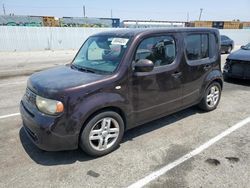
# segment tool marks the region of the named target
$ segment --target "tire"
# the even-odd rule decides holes
[[[118,147],[120,142],[121,142],[124,132],[124,122],[121,116],[117,113],[113,111],[104,111],[92,117],[87,123],[82,131],[82,132],[80,136],[80,146],[82,150],[86,153],[91,156],[98,157],[105,155],[113,151]]]
[[[218,105],[221,97],[221,85],[217,82],[212,82],[206,90],[204,95],[201,101],[198,106],[203,110],[206,111],[211,111],[217,108]],[[209,96],[210,94],[210,98]]]

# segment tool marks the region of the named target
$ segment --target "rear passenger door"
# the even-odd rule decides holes
[[[183,73],[182,82],[182,88],[183,106],[188,106],[195,103],[199,101],[202,94],[202,87],[205,79],[208,75],[213,69],[214,67],[218,65],[218,61],[219,59],[217,51],[219,50],[218,39],[215,34],[209,33],[191,33],[185,35],[184,40],[184,45],[185,47],[184,52],[184,56],[182,64]]]

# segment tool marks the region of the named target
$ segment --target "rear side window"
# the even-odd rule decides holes
[[[144,39],[140,44],[137,49],[135,56],[135,63],[139,61],[141,59],[146,59],[151,60],[154,64],[155,67],[160,66],[168,65],[173,63],[175,59],[176,55],[176,48],[174,38],[170,36],[158,36],[156,37],[152,37]]]
[[[218,39],[215,34],[210,34],[209,37],[210,35],[209,46],[209,58],[216,58],[218,55],[219,47],[218,43]]]
[[[209,35],[207,34],[191,34],[186,37],[186,49],[187,59],[190,60],[197,60],[204,59],[209,57]]]

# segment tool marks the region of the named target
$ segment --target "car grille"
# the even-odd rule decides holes
[[[33,92],[28,88],[26,88],[26,93],[25,94],[26,100],[30,103],[35,104],[36,102],[36,94]]]

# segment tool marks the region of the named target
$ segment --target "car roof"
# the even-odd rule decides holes
[[[148,28],[144,29],[146,28],[125,29],[121,29],[117,28],[119,29],[114,29],[110,30],[95,34],[95,35],[92,36],[103,35],[121,36],[125,36],[129,37],[136,36],[142,34],[154,34],[168,32],[200,32],[218,32],[218,29],[212,28]]]

